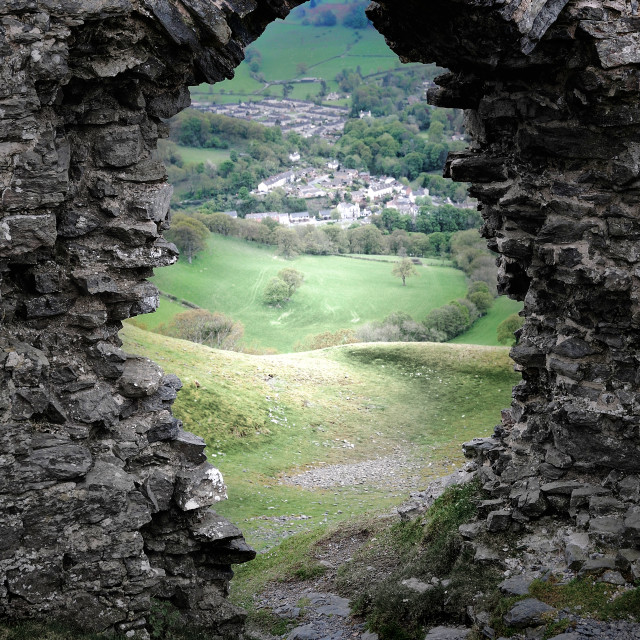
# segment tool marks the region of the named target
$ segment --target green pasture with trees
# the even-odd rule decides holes
[[[157,270],[153,281],[161,291],[173,294],[212,312],[221,312],[244,325],[244,345],[262,350],[272,348],[280,352],[292,351],[295,344],[310,335],[356,327],[369,321],[382,319],[395,311],[403,311],[421,321],[431,309],[444,305],[452,298],[465,297],[467,288],[463,271],[444,266],[419,266],[421,277],[407,279],[407,286],[403,287],[399,279],[393,276],[391,263],[349,259],[337,256],[301,255],[291,261],[278,257],[274,249],[234,238],[210,234],[206,251],[200,253],[192,263],[182,259],[175,265]],[[304,275],[304,281],[288,303],[280,308],[265,305],[261,296],[269,280],[284,268],[294,268]],[[137,318],[134,322],[152,330],[158,326],[153,314]],[[167,323],[166,315],[161,322]]]

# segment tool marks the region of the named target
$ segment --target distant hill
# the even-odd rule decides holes
[[[286,20],[272,23],[261,37],[247,49],[245,61],[236,70],[234,79],[213,85],[204,84],[191,88],[192,100],[199,102],[209,102],[213,100],[219,103],[255,100],[268,96],[281,97],[283,83],[305,77],[324,79],[326,93],[340,90],[335,78],[343,69],[359,69],[364,77],[403,67],[398,58],[389,48],[381,34],[371,27],[360,29],[347,28],[341,24],[346,13],[353,8],[353,4],[324,2],[315,9],[310,9],[308,5],[293,11]],[[288,97],[298,99],[315,98],[322,89],[321,82],[293,84]],[[315,17],[326,10],[330,10],[337,16],[337,24],[333,26],[314,26]]]

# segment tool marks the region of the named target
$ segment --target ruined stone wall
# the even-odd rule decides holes
[[[163,120],[188,105],[187,85],[226,78],[242,58],[242,49],[271,21],[301,2],[280,0],[6,0],[0,4],[0,444],[0,615],[7,617],[69,617],[87,629],[131,631],[145,626],[152,596],[173,601],[189,621],[212,628],[212,637],[237,635],[243,614],[225,601],[231,564],[253,557],[236,528],[207,508],[225,495],[220,474],[204,460],[202,440],[184,432],[169,411],[181,383],[150,362],[122,352],[117,335],[122,319],[155,309],[158,293],[145,280],[153,267],[172,263],[177,251],[160,236],[167,223],[170,188],[154,152],[157,139],[167,132]],[[487,239],[500,254],[502,290],[525,301],[526,323],[513,354],[524,375],[496,438],[470,446],[483,460],[482,474],[508,519],[519,523],[555,509],[598,534],[639,541],[640,480],[638,383],[640,142],[638,9],[636,0],[392,0],[371,4],[375,23],[405,60],[435,61],[451,70],[430,97],[435,104],[466,108],[472,149],[450,158],[447,171],[455,179],[469,181],[482,204]],[[584,487],[585,477],[597,480],[614,469],[605,486]]]
[[[473,183],[472,194],[480,200],[484,221],[483,233],[499,256],[501,291],[524,302],[525,324],[511,353],[524,378],[515,389],[513,404],[493,438],[468,445],[469,455],[479,455],[486,486],[494,493],[501,528],[508,526],[509,518],[521,523],[549,512],[570,515],[577,524],[603,540],[640,544],[640,376],[638,369],[640,346],[640,16],[637,2],[626,0],[585,0],[486,2],[461,0],[426,3],[423,23],[416,19],[422,3],[373,2],[372,17],[398,53],[413,60],[435,61],[452,71],[436,80],[440,86],[428,93],[435,105],[466,108],[467,129],[473,140],[470,150],[449,156],[446,176]]]
[[[183,610],[187,621],[211,629],[212,637],[238,635],[244,613],[226,601],[231,565],[254,557],[237,528],[208,509],[226,495],[220,473],[205,460],[203,440],[183,431],[170,410],[181,382],[149,361],[122,352],[117,334],[123,319],[156,309],[158,291],[146,281],[155,266],[169,265],[177,259],[176,248],[161,238],[168,221],[171,188],[155,152],[157,140],[167,132],[163,120],[189,105],[188,85],[227,77],[242,58],[242,48],[271,21],[289,11],[287,2],[126,0],[6,0],[0,3],[0,510],[0,617],[67,617],[84,629],[144,632],[152,596],[170,601]]]

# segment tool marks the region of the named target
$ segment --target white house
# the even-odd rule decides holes
[[[354,203],[340,202],[336,207],[342,219],[357,219],[360,215],[360,207],[359,203]]]
[[[296,162],[300,161],[301,157],[299,151],[298,153],[297,151],[290,154],[289,155],[289,160],[292,162]]]
[[[340,163],[336,160],[332,160],[327,163],[327,167],[331,170],[336,170],[340,167]]]
[[[295,173],[292,171],[288,171],[271,177],[258,184],[258,192],[263,193],[267,193],[276,188],[284,186],[285,184],[294,182],[295,178]]]
[[[307,222],[311,219],[307,210],[302,212],[298,212],[290,213],[289,216],[290,222],[293,224],[297,224]]]
[[[288,226],[289,224],[289,218],[288,214],[284,213],[270,212],[263,212],[261,213],[251,213],[246,215],[246,220],[253,220],[259,222],[267,218],[269,218],[283,225]]]

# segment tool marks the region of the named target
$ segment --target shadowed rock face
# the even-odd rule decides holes
[[[221,476],[203,457],[204,442],[183,430],[169,410],[181,383],[151,362],[123,353],[117,335],[123,319],[154,310],[158,293],[146,280],[154,266],[172,264],[178,253],[160,236],[168,224],[171,189],[153,151],[166,131],[163,121],[189,104],[187,85],[226,78],[242,58],[242,50],[270,22],[301,2],[278,0],[7,0],[0,4],[0,537],[0,614],[6,617],[68,617],[88,629],[130,631],[144,628],[152,596],[173,601],[189,622],[211,628],[212,637],[238,636],[244,614],[225,600],[231,565],[254,556],[235,527],[208,509],[226,495]],[[638,543],[639,458],[638,345],[640,139],[638,10],[636,1],[538,0],[416,0],[372,3],[370,15],[396,51],[407,60],[435,61],[451,70],[428,97],[437,105],[466,107],[468,128],[474,140],[469,151],[450,157],[446,172],[454,179],[473,182],[473,194],[482,201],[486,238],[500,256],[502,290],[524,301],[527,320],[513,355],[524,375],[494,440],[467,447],[479,459],[486,484],[503,502],[500,521],[523,521],[553,510],[573,517],[596,535]],[[589,510],[589,494],[572,495],[588,473],[596,480],[614,469],[606,484],[618,511],[605,522]]]
[[[3,617],[68,617],[85,629],[130,631],[144,628],[152,597],[168,599],[182,609],[188,622],[209,627],[213,637],[238,635],[245,614],[226,601],[231,565],[254,557],[238,529],[208,509],[227,494],[220,473],[205,461],[203,440],[183,431],[170,410],[181,382],[149,361],[123,353],[117,334],[123,319],[156,309],[158,291],[146,281],[154,267],[171,264],[177,257],[176,248],[161,238],[168,225],[170,190],[162,164],[154,156],[157,140],[167,132],[163,120],[189,105],[188,84],[228,77],[242,58],[242,50],[269,22],[288,13],[287,2],[185,2],[109,0],[12,0],[0,3],[0,186],[2,201],[0,220],[0,612]]]

